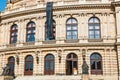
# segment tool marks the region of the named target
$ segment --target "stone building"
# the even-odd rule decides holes
[[[89,80],[120,80],[120,0],[9,0],[5,11],[0,13],[0,51],[0,74],[2,74],[2,67],[5,67],[6,63],[10,65],[10,75],[14,75],[16,80],[82,80],[82,71],[83,57],[85,57],[86,62],[89,67]],[[53,27],[54,35],[55,39],[51,40],[46,40],[46,3],[52,1],[53,1]]]

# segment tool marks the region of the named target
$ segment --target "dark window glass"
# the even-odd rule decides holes
[[[53,33],[53,40],[55,40],[56,34],[56,23],[54,19],[53,22],[53,31],[52,29]],[[47,27],[45,22],[45,39],[48,40],[50,39],[47,39],[47,32],[50,30],[47,30]]]
[[[32,75],[33,73],[33,57],[30,55],[26,57],[25,60],[25,73],[24,71],[25,75]]]
[[[101,38],[100,29],[100,22],[98,18],[94,17],[90,18],[88,23],[89,29],[89,38],[92,39],[100,39]]]
[[[93,53],[90,58],[91,64],[91,74],[102,74],[102,60],[101,55],[97,53]]]
[[[34,43],[35,39],[35,28],[36,26],[34,22],[32,21],[27,24],[26,34],[27,32],[26,38],[26,42],[32,42],[33,41]]]
[[[18,30],[18,26],[15,24],[11,26],[10,35],[10,44],[17,43]]]
[[[78,37],[78,23],[76,19],[74,18],[70,18],[67,20],[66,27],[66,35],[67,33],[66,37],[68,40],[71,39],[77,39]]]
[[[77,74],[78,66],[78,58],[76,54],[72,53],[71,53],[67,55],[66,62],[66,75],[70,75]]]
[[[9,57],[8,60],[8,65],[10,68],[10,75],[14,76],[12,75],[14,75],[14,71],[15,61],[14,57]]]
[[[53,75],[54,73],[54,65],[55,67],[54,62],[54,56],[52,54],[48,54],[45,58],[45,75]]]

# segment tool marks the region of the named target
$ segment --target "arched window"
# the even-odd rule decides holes
[[[25,67],[24,74],[27,75],[32,75],[33,73],[33,56],[29,55],[25,58]]]
[[[45,63],[45,67],[44,74],[47,75],[53,75],[54,73],[54,65],[55,67],[54,63],[55,61],[54,60],[54,56],[52,54],[48,54],[45,58],[45,59],[44,63],[45,61],[44,65]]]
[[[93,53],[90,57],[91,67],[91,74],[102,74],[103,73],[102,70],[102,59],[101,55],[97,53]]]
[[[34,22],[32,21],[30,21],[27,25],[26,34],[27,32],[26,38],[26,42],[32,42],[33,41],[34,43],[35,39],[35,28],[36,26]]]
[[[49,34],[49,30],[47,30],[48,28],[47,28],[47,23],[45,23],[45,38],[46,40],[55,40],[56,37],[56,23],[55,20],[53,20],[53,27],[52,27],[52,31],[53,31],[53,39],[49,39],[48,37],[50,36],[48,34]],[[47,34],[48,33],[48,34]]]
[[[10,75],[14,76],[14,72],[15,60],[13,56],[11,57],[9,57],[8,60],[8,65],[10,68]]]
[[[77,74],[78,68],[78,58],[76,54],[72,53],[71,53],[67,55],[66,62],[66,75],[72,75]]]
[[[96,17],[91,17],[89,20],[88,24],[89,30],[89,38],[92,39],[100,39],[101,37],[100,23],[100,20]]]
[[[71,18],[68,19],[66,23],[66,37],[68,40],[71,39],[77,39],[78,37],[78,23],[76,19],[71,17]]]
[[[14,23],[11,27],[10,34],[10,44],[12,44],[17,42],[18,30],[18,26],[15,24]]]

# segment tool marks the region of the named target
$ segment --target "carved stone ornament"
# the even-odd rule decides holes
[[[1,69],[3,69],[2,76],[6,76],[10,75],[10,68],[7,63],[6,66]]]
[[[83,61],[82,70],[82,74],[89,74],[88,69],[89,71],[89,68],[86,62],[87,61]]]

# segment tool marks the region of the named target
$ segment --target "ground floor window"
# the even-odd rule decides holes
[[[44,60],[45,67],[44,68],[44,74],[47,75],[53,75],[54,73],[54,65],[55,67],[54,62],[54,56],[52,54],[48,54],[48,56],[47,54]]]
[[[71,53],[67,55],[66,62],[66,75],[73,75],[77,74],[78,64],[78,58],[76,54],[72,53]]]
[[[27,75],[32,75],[33,73],[33,56],[29,55],[28,56],[27,55],[25,59],[25,63],[24,74]]]
[[[97,53],[93,53],[90,58],[91,68],[91,74],[102,74],[103,73],[102,68],[102,59],[101,55]]]

